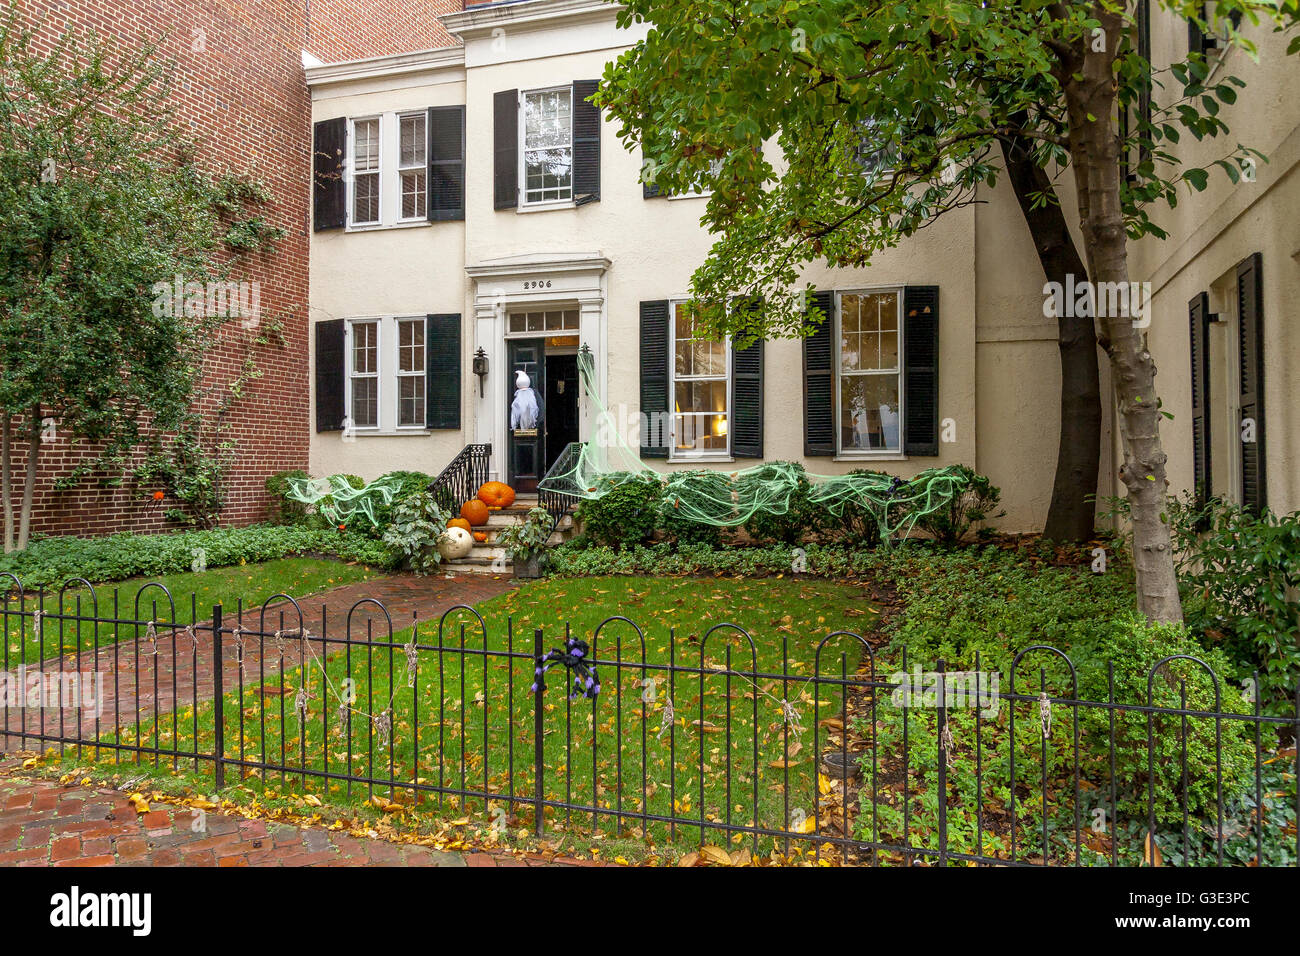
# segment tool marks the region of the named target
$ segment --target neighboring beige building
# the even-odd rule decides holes
[[[833,307],[834,326],[810,340],[772,340],[744,352],[693,338],[674,310],[711,243],[699,223],[703,198],[649,196],[640,182],[641,159],[584,99],[610,61],[639,38],[615,27],[615,7],[600,0],[525,0],[478,6],[440,18],[461,47],[308,68],[318,165],[310,265],[314,431],[311,446],[312,473],[350,472],[370,478],[399,467],[437,473],[467,444],[490,444],[492,475],[528,490],[569,441],[594,439],[596,423],[576,379],[576,354],[590,348],[603,402],[651,467],[737,469],[765,460],[799,460],[815,475],[869,466],[907,476],[933,466],[968,463],[1002,487],[1008,530],[1040,529],[1050,499],[1058,431],[1059,365],[1054,320],[1044,317],[1043,275],[1010,188],[998,187],[859,270],[809,269],[806,274]],[[1256,251],[1264,255],[1264,333],[1275,336],[1299,288],[1295,103],[1286,102],[1232,133],[1277,157],[1257,176],[1257,193],[1224,190],[1199,218],[1221,223],[1213,232],[1197,224],[1194,204],[1180,204],[1168,243],[1138,245],[1136,262],[1156,283],[1152,341],[1166,407],[1178,416],[1165,429],[1175,485],[1191,485],[1188,339],[1181,304],[1202,288],[1223,298],[1237,262]],[[1284,355],[1279,336],[1266,364],[1269,504],[1300,508],[1300,485],[1289,471],[1300,425],[1282,397],[1300,365],[1293,344]],[[541,399],[539,420],[529,428],[528,394],[515,391],[522,370]],[[1275,67],[1248,96],[1280,96],[1284,81]],[[1110,450],[1102,456],[1103,495],[1116,492]]]

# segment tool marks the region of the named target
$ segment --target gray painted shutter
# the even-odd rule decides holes
[[[757,337],[747,348],[740,349],[732,347],[732,406],[729,426],[732,456],[738,458],[763,458],[764,430],[764,379],[763,374],[764,354],[763,339]],[[755,312],[762,306],[760,302],[752,302],[737,304],[737,310]]]
[[[599,108],[587,100],[597,92],[599,80],[576,80],[572,85],[573,115],[573,191],[576,206],[600,200],[601,158],[600,138],[601,134],[601,117]]]
[[[903,349],[904,353],[903,383],[904,405],[903,452],[910,456],[938,456],[939,322],[939,286],[909,286],[904,289]]]
[[[426,427],[432,429],[459,429],[461,424],[461,314],[431,314],[427,316],[426,341]]]
[[[518,201],[519,146],[518,141],[518,90],[513,89],[497,92],[494,97],[494,209],[516,208]]]
[[[320,231],[345,227],[346,222],[346,185],[343,178],[344,160],[346,148],[346,117],[316,122],[313,133],[313,230]]]
[[[640,406],[642,418],[642,429],[640,453],[642,458],[667,458],[670,439],[668,372],[669,304],[667,300],[640,302]]]
[[[465,107],[460,105],[428,108],[428,182],[429,196],[427,217],[429,221],[456,221],[465,219]]]
[[[835,297],[833,292],[823,291],[815,294],[813,299],[827,318],[810,334],[803,339],[804,437],[804,453],[806,457],[835,456],[833,375],[835,311]]]
[[[344,319],[336,319],[315,323],[315,345],[316,431],[321,432],[342,430],[345,416],[344,359],[345,351]]]
[[[1211,474],[1211,421],[1207,410],[1210,390],[1208,331],[1212,317],[1209,312],[1207,293],[1202,292],[1189,301],[1189,326],[1190,348],[1193,467],[1193,485],[1198,503],[1204,504],[1212,496]]]
[[[1239,351],[1240,413],[1243,421],[1253,418],[1255,425],[1255,441],[1249,443],[1239,440],[1241,451],[1242,505],[1256,513],[1267,506],[1264,389],[1262,295],[1262,259],[1258,252],[1241,262],[1237,269],[1237,285],[1239,325]]]

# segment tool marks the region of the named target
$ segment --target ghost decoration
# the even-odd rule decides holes
[[[510,411],[510,426],[512,430],[522,429],[527,430],[536,428],[539,416],[539,403],[535,392],[532,388],[529,376],[522,370],[516,371],[515,392]]]
[[[444,560],[453,560],[463,558],[469,555],[473,546],[473,539],[470,533],[459,527],[449,527],[439,538],[437,544],[438,552]]]

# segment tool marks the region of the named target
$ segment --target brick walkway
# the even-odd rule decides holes
[[[145,814],[138,813],[126,794],[113,789],[61,785],[55,781],[20,777],[0,777],[0,866],[441,866],[464,867],[592,865],[588,862],[549,855],[490,851],[450,852],[427,846],[399,844],[385,840],[355,837],[343,832],[271,822],[211,810],[201,815],[189,807],[155,802]]]
[[[143,637],[100,646],[98,653],[69,654],[45,664],[45,671],[97,671],[103,674],[102,712],[98,717],[89,709],[81,715],[81,734],[87,740],[158,713],[167,713],[213,697],[214,662],[210,621],[197,627],[197,640],[191,640],[182,629],[175,632],[160,627],[154,646]],[[299,600],[309,633],[327,638],[346,636],[349,611],[363,599],[379,600],[387,610],[395,632],[407,628],[416,617],[422,623],[422,642],[433,638],[438,617],[458,604],[472,605],[510,590],[516,585],[505,576],[467,573],[453,576],[392,576],[346,585]],[[289,639],[278,649],[272,636],[250,636],[243,639],[244,686],[256,686],[299,664],[300,643]],[[9,711],[7,721],[10,731],[75,737],[76,716],[71,713],[48,714],[42,729],[40,712],[28,708]],[[373,603],[359,605],[352,617],[351,638],[366,640],[368,620],[372,622],[374,637],[387,638],[387,620]],[[282,602],[265,609],[265,632],[297,628],[299,619],[291,604]],[[240,676],[235,639],[228,633],[223,636],[223,679],[226,690],[238,689]],[[0,752],[41,748],[41,739],[6,738],[0,745]],[[263,611],[244,609],[242,626],[262,631]],[[227,630],[242,623],[234,608],[225,608],[223,624]],[[314,644],[319,655],[322,645]]]

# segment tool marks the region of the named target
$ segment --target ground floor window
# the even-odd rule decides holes
[[[699,332],[685,302],[673,302],[670,326],[671,370],[670,393],[673,399],[672,434],[672,458],[726,457],[729,452],[729,434],[730,352],[728,341],[708,338]]]
[[[398,358],[397,365],[398,427],[424,427],[426,420],[426,399],[425,395],[426,375],[426,319],[422,317],[396,319],[397,328]]]
[[[839,360],[837,364],[837,388],[838,452],[847,455],[891,452],[900,453],[901,389],[901,289],[839,293]]]
[[[347,406],[350,423],[353,428],[378,428],[379,398],[379,321],[375,319],[350,321],[351,346],[348,350],[349,363],[348,374],[349,393]]]

